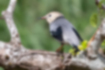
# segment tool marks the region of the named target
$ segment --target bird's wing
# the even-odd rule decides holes
[[[82,43],[83,40],[79,34],[74,27],[73,29],[72,27],[73,30],[80,40]]]
[[[58,19],[51,24],[50,25],[50,31],[53,37],[59,40],[69,44],[73,46],[78,46],[79,45],[81,41],[81,37],[80,36],[73,26],[69,21],[64,18],[59,18],[61,19]]]
[[[62,20],[61,24],[62,23],[63,37],[63,38],[65,41],[66,42],[73,46],[78,46],[80,43],[82,39],[79,34],[75,29],[73,26],[68,20],[64,19],[65,20]]]
[[[60,26],[50,25],[50,32],[53,37],[62,42],[63,41],[62,34],[62,28]]]

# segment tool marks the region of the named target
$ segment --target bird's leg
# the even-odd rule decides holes
[[[62,45],[56,50],[57,53],[61,53],[62,55],[63,51],[63,48],[64,44],[60,44]]]
[[[58,55],[62,58],[62,63],[64,61],[64,57],[63,52],[64,52],[63,48],[64,44],[62,42],[61,45],[56,51]]]

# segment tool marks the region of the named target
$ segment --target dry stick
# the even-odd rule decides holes
[[[93,55],[96,57],[96,54],[98,52],[99,48],[98,46],[100,46],[101,45],[101,43],[105,38],[103,36],[99,35],[100,36],[100,39],[98,38],[100,40],[100,43],[99,43],[96,45],[97,47],[94,47],[91,45],[92,42],[95,42],[96,37],[98,35],[97,33],[99,33],[99,31],[101,31],[100,29],[101,29],[101,27],[95,33],[92,37],[88,43],[88,46],[87,47],[89,48],[87,50],[88,51],[88,56],[91,57]],[[95,0],[97,6],[100,4],[100,0]],[[105,10],[105,6],[104,5],[101,6],[102,9]],[[97,45],[99,45],[97,46]],[[102,50],[101,51],[102,52]],[[102,26],[102,25],[101,25]],[[102,38],[101,37],[102,37]],[[95,49],[96,48],[96,49]],[[103,53],[104,53],[104,52]],[[94,57],[93,57],[94,58]]]
[[[18,46],[20,43],[21,45],[21,43],[18,31],[15,25],[13,18],[13,14],[17,0],[10,0],[10,2],[7,9],[6,10],[2,12],[2,14],[5,20],[11,35],[11,43],[13,43]]]
[[[100,53],[103,55],[105,55],[105,49],[101,49],[100,47],[99,52]],[[97,6],[100,4],[100,0],[97,0],[95,1]],[[101,9],[105,10],[105,5],[102,4],[101,7]]]
[[[90,40],[89,39],[88,46],[90,46],[90,43],[93,41],[97,31],[99,30],[97,30]],[[100,4],[100,0],[95,0],[96,5],[98,6]],[[104,10],[105,10],[105,6],[103,5],[100,7]]]

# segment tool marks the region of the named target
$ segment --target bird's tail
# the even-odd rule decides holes
[[[80,51],[77,45],[73,45],[74,51],[74,53],[76,53]]]
[[[74,45],[73,44],[73,49],[70,49],[69,52],[72,56],[76,56],[80,50],[79,50],[78,46]]]
[[[85,50],[87,47],[88,42],[89,41],[85,40],[78,46],[74,45],[73,46],[74,49],[70,49],[70,51],[69,51],[72,55],[76,55],[81,51]]]

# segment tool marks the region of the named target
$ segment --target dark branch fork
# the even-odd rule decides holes
[[[98,6],[100,4],[100,0],[95,0],[96,5]],[[105,5],[102,4],[100,7],[101,9],[105,10]]]
[[[18,31],[15,25],[13,18],[13,12],[15,8],[16,2],[16,0],[10,0],[10,2],[7,9],[6,10],[2,12],[3,17],[5,20],[11,35],[11,41],[7,43],[0,41],[0,66],[1,66],[6,70],[104,70],[105,68],[105,58],[103,57],[99,54],[97,52],[101,43],[104,38],[105,40],[105,18],[102,22],[102,23],[94,36],[88,46],[87,50],[87,54],[86,56],[86,51],[79,52],[81,53],[75,57],[71,57],[71,55],[70,54],[66,54],[65,52],[64,56],[64,60],[62,63],[62,58],[59,56],[54,52],[41,51],[35,50],[31,50],[25,49],[23,45],[21,43]],[[99,0],[96,0],[97,3],[95,4],[98,4]],[[90,57],[94,59],[87,58],[89,57]],[[88,54],[88,57],[87,56]]]

